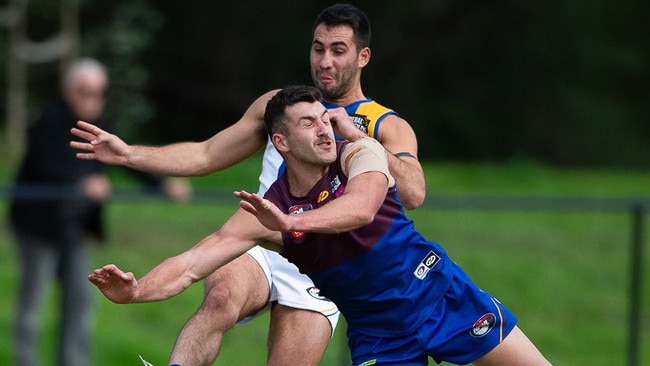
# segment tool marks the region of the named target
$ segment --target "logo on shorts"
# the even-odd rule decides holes
[[[320,300],[327,301],[331,301],[331,300],[325,297],[320,295],[320,290],[316,287],[311,287],[307,288],[307,293],[314,298]]]
[[[496,318],[494,314],[489,313],[484,315],[478,320],[474,324],[470,332],[473,337],[482,337],[486,335],[494,326],[496,322]]]
[[[430,251],[417,267],[414,273],[415,277],[421,280],[425,278],[430,270],[440,261],[440,257],[432,251]]]

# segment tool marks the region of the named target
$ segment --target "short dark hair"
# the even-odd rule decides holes
[[[303,102],[313,103],[322,101],[322,94],[318,89],[312,86],[300,85],[292,85],[284,88],[274,95],[267,103],[264,116],[264,122],[267,133],[270,135],[277,132],[287,135],[288,131],[286,127],[285,114],[286,108],[298,103]]]
[[[352,28],[355,41],[358,50],[369,46],[371,37],[371,29],[369,19],[363,11],[353,5],[347,4],[335,4],[324,9],[317,18],[314,24],[312,34],[320,24],[324,24],[327,26],[333,26],[346,25]]]

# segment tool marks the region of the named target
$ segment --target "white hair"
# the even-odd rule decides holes
[[[102,74],[107,78],[107,71],[105,67],[102,63],[95,59],[91,58],[82,58],[74,61],[68,66],[63,76],[62,82],[64,87],[68,87],[73,85],[77,82],[80,75],[87,72],[93,72]]]

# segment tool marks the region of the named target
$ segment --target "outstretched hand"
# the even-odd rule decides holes
[[[84,140],[87,142],[73,141],[69,142],[71,147],[86,152],[80,152],[76,154],[77,158],[84,160],[98,160],[104,163],[114,165],[124,165],[129,153],[129,145],[115,135],[103,130],[95,125],[82,121],[78,121],[77,126],[71,129],[71,134]]]
[[[282,212],[276,205],[260,196],[257,194],[251,193],[244,191],[237,191],[233,194],[242,200],[239,207],[252,214],[268,229],[276,231],[290,231],[289,226],[290,217]]]
[[[110,264],[95,270],[88,277],[89,281],[99,288],[100,291],[110,300],[116,303],[123,304],[133,302],[136,297],[136,291],[138,283],[132,272],[124,272],[116,266],[112,264]]]

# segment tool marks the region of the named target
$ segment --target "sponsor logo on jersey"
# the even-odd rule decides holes
[[[295,205],[290,207],[287,214],[292,215],[299,214],[309,210],[313,209],[313,206],[310,204],[298,204],[300,205]],[[294,239],[298,239],[302,238],[305,234],[304,232],[294,232],[293,231],[292,236]]]
[[[355,126],[362,131],[367,134],[368,134],[368,128],[370,121],[366,115],[352,114],[350,114],[350,117]]]
[[[295,205],[290,207],[287,214],[292,215],[299,214],[309,210],[313,210],[313,206],[310,204],[298,204],[300,205]]]
[[[334,197],[335,198],[337,198],[344,194],[345,187],[341,182],[339,176],[338,178],[338,174],[330,183],[331,187],[331,191]]]
[[[427,255],[418,265],[414,273],[415,277],[421,280],[425,278],[431,269],[440,261],[440,257],[431,250]]]
[[[474,324],[471,330],[470,329],[470,334],[474,337],[482,337],[489,333],[494,326],[496,322],[496,318],[494,314],[489,313],[484,315],[478,320]]]
[[[317,203],[320,203],[327,199],[329,196],[329,192],[325,190],[321,192],[320,193],[317,199]]]

